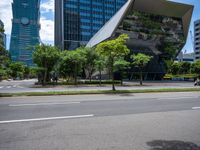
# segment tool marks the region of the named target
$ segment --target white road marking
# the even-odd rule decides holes
[[[18,86],[17,85],[13,85],[14,88]]]
[[[2,86],[0,86],[0,89],[4,87]]]
[[[78,104],[81,102],[63,102],[61,103],[39,103],[25,104],[9,104],[10,107],[16,107],[29,106],[38,106],[51,105],[63,105],[74,104]]]
[[[83,115],[69,116],[54,117],[42,118],[27,119],[15,120],[0,121],[0,124],[13,123],[28,122],[40,121],[55,120],[64,119],[68,119],[83,118],[91,117],[95,116],[92,114],[88,114],[90,115]]]
[[[165,97],[161,98],[158,98],[158,100],[168,100],[179,99],[183,99],[194,98],[198,98],[198,96],[193,97],[195,96],[191,97],[180,97],[176,96],[178,97],[170,97],[166,98],[168,97],[164,98]]]
[[[11,86],[7,86],[6,88],[11,88]]]
[[[193,110],[200,109],[200,107],[192,107]]]

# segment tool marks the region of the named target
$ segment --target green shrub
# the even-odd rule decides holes
[[[2,69],[0,69],[0,81],[4,79],[7,79],[7,75],[8,77],[6,70]]]
[[[166,74],[163,78],[163,79],[167,79],[178,78],[191,79],[197,78],[199,76],[196,74],[180,74],[174,75],[170,74]]]

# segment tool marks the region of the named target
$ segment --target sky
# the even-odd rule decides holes
[[[54,42],[54,0],[41,0],[40,11],[41,14],[40,19],[41,28],[40,33],[40,37],[43,43],[53,44]],[[10,39],[11,31],[12,27],[12,23],[11,21],[12,17],[12,13],[11,2],[12,4],[13,0],[0,0],[0,18],[4,23],[5,28],[5,32],[7,35],[7,49],[9,49]]]
[[[50,44],[51,44],[53,45],[54,41],[54,0],[41,0],[40,11],[41,14],[40,19],[41,28],[40,33],[40,37],[43,43]],[[12,13],[11,4],[13,0],[0,0],[0,19],[4,22],[5,28],[5,32],[7,35],[7,49],[9,49],[10,38],[12,23],[11,25]],[[190,28],[189,33],[191,30],[193,34],[193,29],[194,25],[193,22],[198,19],[200,19],[200,0],[170,0],[173,1],[188,4],[194,5],[194,10],[190,26]],[[193,52],[193,44],[191,34],[190,36],[190,32],[188,35],[187,41],[185,46],[184,46],[182,51],[185,52],[190,53],[188,52]]]

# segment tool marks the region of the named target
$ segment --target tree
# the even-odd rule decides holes
[[[122,59],[118,59],[120,60],[117,60],[114,64],[115,71],[119,71],[121,80],[121,85],[123,85],[123,75],[124,77],[123,72],[126,70],[124,69],[128,69],[130,65],[130,62],[127,61]]]
[[[8,78],[8,72],[7,74],[9,65],[11,62],[10,57],[9,56],[9,52],[7,50],[6,51],[4,47],[1,47],[0,49],[0,82],[3,78],[4,79]],[[0,45],[1,46],[1,43]]]
[[[191,63],[189,62],[180,62],[180,65],[179,74],[185,74],[190,73],[191,65]]]
[[[112,89],[113,91],[117,89],[115,89],[114,78],[114,64],[117,60],[122,59],[124,59],[124,56],[129,54],[130,52],[130,51],[125,44],[128,38],[129,38],[128,35],[124,34],[121,34],[117,39],[105,41],[97,45],[96,50],[99,55],[105,57],[107,57],[108,61],[108,66],[112,76]]]
[[[24,78],[25,66],[23,63],[19,62],[14,62],[10,64],[9,67],[10,71],[8,72],[10,72],[10,76],[14,79],[20,78],[20,79]]]
[[[95,48],[84,47],[80,47],[79,49],[83,54],[82,56],[86,57],[85,58],[84,65],[83,63],[84,70],[86,74],[86,78],[90,78],[89,79],[91,83],[92,74],[94,73],[95,69],[95,62],[98,57],[98,56],[95,50],[93,49]]]
[[[174,62],[171,67],[171,69],[170,69],[172,74],[175,75],[179,74],[180,66],[181,68],[180,63],[176,62]]]
[[[42,44],[43,45],[38,45],[37,44],[36,49],[33,53],[33,59],[34,63],[36,63],[38,67],[43,68],[40,73],[41,79],[42,84],[44,85],[47,84],[45,83],[50,81],[50,73],[55,65],[58,61],[60,57],[60,53],[59,49],[55,47],[50,45],[46,45]]]
[[[30,74],[30,67],[26,66],[25,65],[24,72],[24,78],[28,79]]]
[[[61,61],[59,63],[59,73],[65,80],[66,78],[68,83],[69,79],[74,77],[74,64],[72,60],[72,51],[71,51],[66,50],[62,52],[61,55]]]
[[[77,77],[80,72],[83,65],[85,61],[85,57],[84,56],[81,48],[79,49],[78,47],[78,49],[71,51],[65,51],[62,53],[63,55],[60,65],[60,73],[66,78],[68,76],[73,76],[74,80],[74,84],[77,85]]]
[[[38,68],[36,67],[29,67],[29,78],[36,78],[38,73]]]
[[[169,60],[164,60],[166,73],[171,73],[171,67],[173,64],[173,60],[171,60],[167,59]]]
[[[200,61],[196,61],[198,62],[194,62],[191,67],[191,72],[199,75],[200,77]]]
[[[143,69],[148,63],[152,58],[152,56],[150,56],[140,53],[136,54],[138,55],[131,55],[131,59],[133,60],[133,65],[134,65],[139,68],[140,72],[140,85],[142,85],[143,77],[142,69],[143,71]]]
[[[0,82],[3,78],[4,79],[8,78],[8,69],[9,71],[8,67],[11,61],[10,60],[9,53],[5,48],[3,45],[4,45],[3,40],[4,39],[0,38]],[[4,32],[4,28],[2,27],[0,27],[0,34],[3,34]]]
[[[102,76],[102,72],[104,69],[106,64],[104,59],[103,58],[99,56],[98,59],[95,60],[95,66],[97,71],[98,69],[99,75],[99,80],[100,82],[99,83],[101,87]]]
[[[6,70],[5,70],[1,68],[0,69],[0,80],[1,82],[4,78],[5,79],[6,76],[7,78],[7,74]]]
[[[60,76],[64,78],[65,80],[66,78],[68,83],[69,78],[73,76],[73,70],[72,66],[73,67],[71,63],[70,59],[68,55],[69,55],[70,51],[65,50],[65,52],[64,50],[61,54],[61,59],[59,63],[59,72]]]

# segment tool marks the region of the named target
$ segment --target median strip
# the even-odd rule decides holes
[[[12,93],[0,93],[0,97],[8,97],[25,96],[45,96],[62,95],[76,95],[93,94],[115,94],[132,93],[150,93],[167,92],[189,92],[200,91],[200,88],[164,88],[162,89],[144,89],[126,90],[118,90],[114,91],[110,90],[101,90],[83,91],[58,91],[40,92],[30,92]]]
[[[53,120],[68,119],[84,118],[92,117],[95,115],[92,114],[88,114],[90,115],[83,115],[69,116],[55,117],[41,118],[28,119],[14,120],[0,121],[0,124],[15,123],[27,122],[42,121]]]

